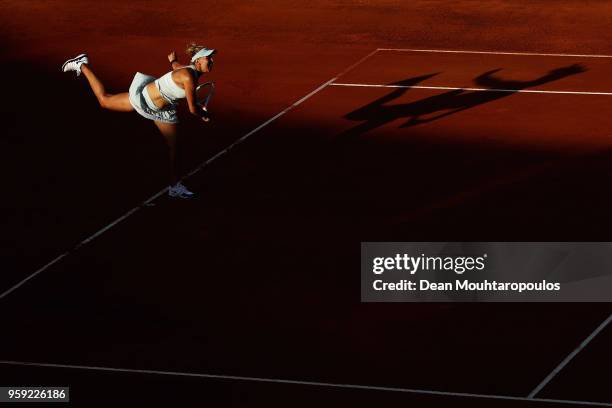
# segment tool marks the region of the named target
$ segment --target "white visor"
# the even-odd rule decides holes
[[[191,58],[191,63],[195,62],[198,58],[210,56],[216,52],[216,51],[217,50],[213,49],[204,48],[199,51]]]

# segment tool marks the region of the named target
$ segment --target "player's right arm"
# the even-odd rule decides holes
[[[194,78],[189,69],[185,69],[180,72],[180,80],[182,84],[184,89],[187,102],[190,113],[201,118],[203,121],[208,122],[210,119],[207,110],[202,106],[197,103],[196,90],[196,82]]]

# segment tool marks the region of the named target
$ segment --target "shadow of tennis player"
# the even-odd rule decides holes
[[[438,74],[433,74],[412,78],[389,84],[401,86],[388,94],[360,108],[345,115],[346,119],[364,122],[340,134],[340,140],[347,139],[353,136],[357,136],[396,120],[404,118],[409,118],[407,122],[398,127],[403,128],[430,122],[474,107],[506,97],[525,89],[535,87],[573,75],[585,72],[586,68],[578,64],[574,64],[569,66],[557,68],[536,79],[528,81],[506,80],[495,76],[502,68],[485,72],[474,79],[474,84],[486,90],[475,90],[457,89],[409,103],[389,105],[391,101],[401,96],[413,86]]]

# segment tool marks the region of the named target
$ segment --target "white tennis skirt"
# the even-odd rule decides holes
[[[148,119],[168,123],[178,123],[178,117],[175,105],[169,105],[161,109],[156,106],[151,99],[146,88],[148,84],[156,80],[156,78],[139,72],[137,72],[134,77],[129,89],[129,101],[136,111],[142,116]]]

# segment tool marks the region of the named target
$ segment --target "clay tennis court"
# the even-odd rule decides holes
[[[2,78],[11,78],[2,105],[9,128],[2,133],[4,176],[2,243],[0,385],[70,385],[73,406],[140,404],[175,406],[399,406],[612,406],[608,375],[612,363],[609,303],[449,304],[360,303],[360,241],[610,241],[612,192],[608,187],[612,171],[612,49],[606,37],[612,6],[603,2],[388,2],[221,2],[209,4],[146,2],[8,2],[2,10]],[[152,125],[138,115],[102,111],[84,81],[58,71],[64,59],[85,50],[109,91],[125,91],[136,70],[158,76],[168,71],[166,54],[174,48],[183,60],[183,46],[194,39],[219,50],[214,73],[213,122],[203,125],[182,112],[181,151],[187,185],[201,196],[190,202],[170,200],[165,194],[164,144]]]

